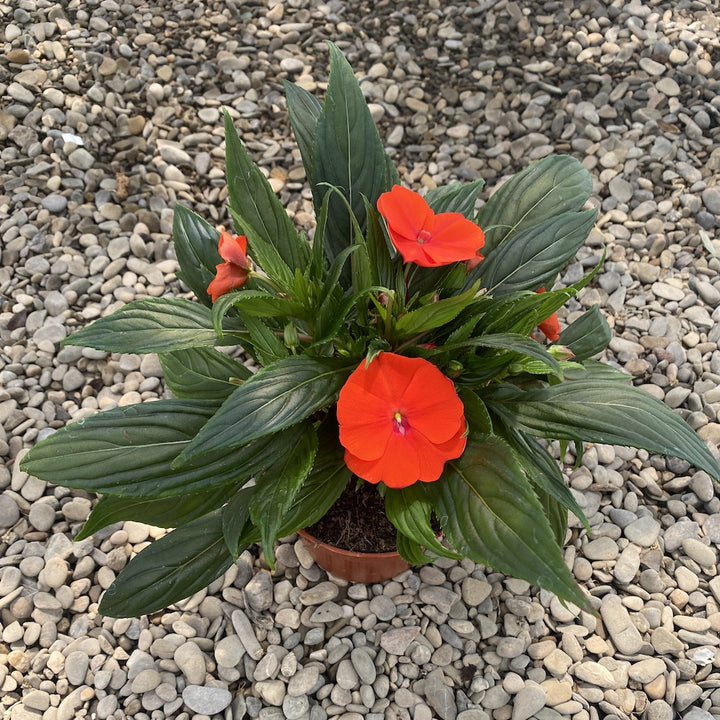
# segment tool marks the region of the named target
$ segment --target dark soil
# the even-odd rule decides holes
[[[310,534],[324,542],[349,551],[370,553],[375,552],[390,552],[396,550],[396,541],[397,531],[387,518],[384,511],[384,501],[376,487],[369,483],[352,480],[334,504],[322,519],[307,529]]]

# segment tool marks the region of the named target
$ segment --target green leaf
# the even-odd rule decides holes
[[[508,426],[516,426],[533,436],[631,446],[657,453],[682,458],[720,480],[720,467],[710,451],[691,428],[682,419],[663,403],[639,388],[623,385],[613,380],[591,380],[568,381],[552,386],[523,391],[515,387],[505,394],[507,386],[503,388],[497,398],[486,395],[485,399],[491,409],[501,416]]]
[[[219,231],[202,218],[178,203],[174,208],[173,227],[173,243],[180,270],[177,275],[194,293],[200,302],[209,308],[213,302],[207,292],[207,287],[215,277],[217,264],[224,262],[218,252]]]
[[[425,199],[435,213],[450,212],[459,212],[469,219],[475,215],[475,205],[480,192],[485,184],[485,180],[479,179],[474,181],[466,183],[457,182],[432,189],[426,194]]]
[[[284,81],[284,85],[291,125],[300,151],[305,170],[310,186],[314,187],[314,149],[317,133],[317,126],[323,110],[322,104],[310,93],[296,84]]]
[[[325,515],[342,493],[350,480],[352,474],[344,462],[344,449],[339,443],[339,432],[337,422],[333,417],[325,421],[318,430],[319,445],[313,466],[285,516],[278,534],[281,537],[297,531],[298,529],[311,526]]]
[[[550,369],[556,373],[560,373],[560,364],[543,346],[533,339],[518,333],[496,333],[473,338],[457,345],[443,347],[442,350],[453,349],[463,347],[480,347],[501,349],[537,360],[545,366],[546,370]]]
[[[336,46],[330,42],[330,74],[324,107],[317,124],[316,144],[313,151],[314,175],[313,191],[316,209],[320,207],[324,193],[319,183],[327,183],[341,189],[361,227],[365,229],[365,197],[374,206],[381,193],[390,189],[392,182],[389,172],[389,163],[367,104],[350,65]],[[347,207],[338,197],[331,197],[325,239],[325,249],[330,261],[352,242],[353,226]],[[345,273],[343,283],[350,278]]]
[[[99,608],[101,614],[112,617],[136,617],[158,611],[195,593],[208,585],[225,572],[232,563],[232,558],[223,538],[221,510],[216,510],[167,534],[144,549],[124,568],[102,597]]]
[[[626,385],[631,383],[633,377],[625,372],[600,361],[588,360],[584,360],[582,364],[570,364],[563,370],[563,375],[566,380],[588,380],[588,379],[619,382]]]
[[[266,561],[271,569],[274,569],[274,544],[283,521],[311,468],[318,448],[317,434],[311,426],[307,425],[304,432],[291,450],[277,457],[276,461],[256,477],[256,483],[250,505],[250,516],[254,525],[260,529],[262,545]]]
[[[251,522],[249,506],[254,492],[254,486],[238,489],[222,510],[222,523],[223,535],[226,545],[235,560],[241,554],[247,545],[259,538],[259,534]]]
[[[287,318],[291,317],[302,318],[306,315],[304,309],[300,304],[287,298],[281,297],[264,291],[244,289],[226,293],[216,300],[212,308],[212,320],[215,331],[219,336],[222,332],[222,325],[223,319],[232,308],[236,308],[242,317],[273,318]]]
[[[566,507],[551,495],[536,487],[536,493],[541,504],[545,515],[549,522],[556,541],[560,546],[564,545],[565,541],[568,524],[568,511]],[[589,526],[587,526],[588,532],[590,532]]]
[[[374,274],[372,281],[374,285],[379,285],[391,289],[398,290],[396,281],[398,277],[397,271],[400,260],[393,260],[387,238],[380,224],[379,215],[368,203],[366,207],[367,215],[367,235],[366,240],[371,269]]]
[[[217,409],[217,403],[182,400],[161,400],[117,408],[71,423],[36,445],[23,459],[24,471],[60,485],[119,496],[138,498],[162,498],[188,494],[234,484],[242,484],[273,462],[279,452],[289,450],[299,436],[297,428],[289,429],[277,438],[262,438],[235,450],[210,453],[176,471],[171,464],[213,415]]]
[[[605,318],[602,314],[598,306],[593,306],[559,334],[558,344],[568,347],[573,352],[575,360],[581,361],[601,352],[607,347],[612,336],[612,332]]]
[[[280,337],[260,319],[252,316],[241,317],[248,331],[249,339],[245,342],[246,350],[252,348],[257,359],[261,365],[267,366],[277,361],[288,357],[289,352]]]
[[[522,335],[529,335],[538,325],[561,307],[571,298],[575,296],[577,292],[574,287],[567,288],[540,293],[525,292],[503,297],[490,301],[485,312],[479,319],[477,328],[483,335],[511,333],[518,333]]]
[[[590,533],[589,523],[578,503],[566,484],[562,473],[557,463],[537,441],[516,428],[507,428],[504,437],[514,449],[518,459],[535,489],[553,498],[568,510],[572,511],[575,515],[585,526]]]
[[[182,464],[205,453],[237,447],[296,424],[316,411],[336,401],[337,394],[354,368],[347,360],[331,358],[316,358],[305,355],[289,357],[261,370],[241,386],[228,398],[215,415],[201,430],[188,448],[181,455],[179,460]]]
[[[552,155],[535,162],[502,185],[479,211],[476,222],[485,230],[484,250],[486,255],[511,235],[563,213],[580,210],[593,191],[592,179],[587,171],[576,158],[565,155]],[[480,275],[481,263],[475,270]]]
[[[167,384],[173,393],[179,398],[202,400],[222,401],[237,388],[238,380],[245,380],[253,375],[247,367],[214,348],[198,347],[161,354],[159,358]]]
[[[229,199],[234,218],[239,220],[239,229],[247,236],[252,252],[257,254],[259,248],[253,247],[254,235],[273,248],[292,272],[296,268],[304,269],[309,259],[309,246],[299,236],[281,203],[263,174],[250,158],[237,133],[229,115],[226,110],[224,115],[226,152],[226,167]],[[271,270],[263,265],[266,271]]]
[[[430,552],[440,556],[456,559],[462,559],[461,555],[443,546],[437,538],[430,521],[433,508],[423,486],[419,482],[400,490],[387,488],[385,494],[385,511],[388,518],[400,533],[426,549]]]
[[[165,498],[151,499],[104,495],[99,499],[75,540],[79,541],[88,537],[99,530],[115,523],[128,520],[144,523],[157,527],[170,528],[180,527],[222,506],[233,492],[228,487],[222,487],[178,497],[174,502],[170,502]]]
[[[397,321],[395,328],[397,334],[400,339],[408,338],[447,324],[456,317],[466,308],[476,301],[477,285],[464,292],[455,296],[434,302],[402,315]]]
[[[220,340],[212,328],[211,311],[203,305],[182,298],[148,298],[133,301],[110,315],[99,319],[65,339],[62,345],[80,345],[111,352],[130,353],[164,353],[193,347],[238,344],[241,340],[237,330],[228,333]]]
[[[396,545],[398,552],[404,560],[412,566],[419,566],[428,564],[434,561],[433,557],[425,553],[422,546],[400,532],[397,532]]]
[[[524,290],[534,291],[543,286],[550,287],[558,274],[575,256],[584,243],[596,220],[597,209],[580,212],[566,212],[514,233],[487,255],[481,264],[481,284],[496,297]]]
[[[493,430],[493,426],[492,421],[486,406],[476,393],[466,388],[459,388],[458,393],[464,407],[464,413],[468,426],[468,432],[470,437],[481,437],[492,434]]]
[[[461,457],[448,463],[440,481],[427,485],[433,496],[433,505],[448,539],[457,550],[475,561],[490,566],[496,570],[521,578],[553,592],[560,598],[586,608],[587,602],[564,563],[562,555],[540,504],[509,447],[497,437],[489,437],[482,441],[471,439]]]

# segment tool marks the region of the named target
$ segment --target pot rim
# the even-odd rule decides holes
[[[316,547],[323,547],[327,548],[334,553],[347,558],[359,559],[371,557],[380,559],[384,558],[399,557],[400,555],[398,551],[378,552],[359,552],[346,550],[320,540],[315,537],[305,529],[299,529],[297,533],[308,542],[313,544]]]

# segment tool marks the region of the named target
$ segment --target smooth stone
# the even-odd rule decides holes
[[[538,686],[529,685],[520,690],[514,697],[513,704],[512,720],[528,720],[541,710],[546,705],[547,699],[546,694],[542,688]]]
[[[182,691],[182,698],[184,703],[194,712],[210,716],[221,712],[231,704],[232,700],[232,694],[226,689],[214,687],[194,685],[189,685]]]
[[[350,654],[350,659],[354,668],[362,683],[370,685],[375,681],[377,673],[374,663],[368,652],[363,648],[354,648]]]
[[[411,627],[393,628],[383,633],[380,639],[380,647],[390,654],[399,655],[404,655],[408,647],[420,632],[419,626],[409,626]]]
[[[626,655],[632,655],[640,651],[644,644],[642,637],[630,617],[619,596],[608,594],[603,597],[600,608],[600,614],[603,622],[617,650]]]
[[[331,623],[342,618],[344,615],[342,607],[331,601],[325,602],[316,609],[311,616],[311,621],[315,623]]]
[[[453,691],[443,682],[443,676],[441,671],[433,671],[426,677],[424,685],[424,695],[429,705],[442,720],[456,720],[458,710]]]

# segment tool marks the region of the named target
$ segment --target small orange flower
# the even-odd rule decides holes
[[[218,247],[219,254],[226,262],[218,264],[216,268],[216,276],[208,286],[207,291],[213,302],[226,293],[240,287],[246,283],[249,276],[250,262],[246,255],[247,239],[244,235],[234,237],[225,231],[221,231]]]
[[[560,334],[560,325],[556,313],[554,313],[538,325],[538,327],[545,337],[552,342],[558,341]],[[537,290],[538,294],[546,291],[544,286]]]
[[[366,367],[365,361],[353,372],[340,392],[337,408],[341,444],[345,447],[345,461],[350,470],[361,478],[373,483],[383,482],[391,488],[404,488],[419,481],[432,482],[440,478],[446,461],[459,457],[464,450],[466,442],[466,424],[463,405],[457,394],[453,383],[435,366],[422,358],[410,358],[383,351]]]
[[[395,184],[390,192],[383,193],[377,201],[377,208],[386,221],[392,243],[406,262],[412,262],[425,267],[435,267],[475,258],[477,252],[484,244],[484,234],[482,229],[459,213],[449,212],[436,214],[419,194]]]

